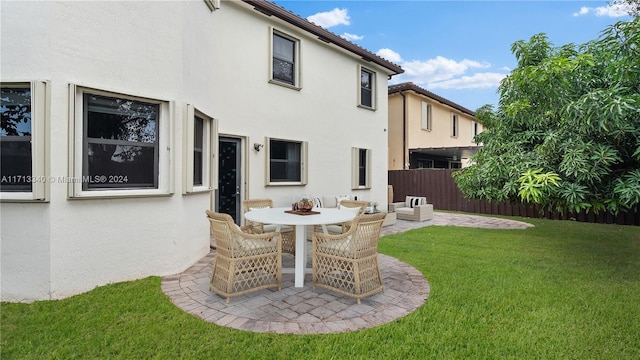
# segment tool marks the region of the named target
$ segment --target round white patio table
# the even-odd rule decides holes
[[[304,287],[304,277],[307,260],[307,234],[306,227],[309,225],[321,225],[326,233],[326,225],[351,221],[355,216],[354,212],[330,208],[315,208],[312,210],[321,214],[303,215],[292,214],[284,212],[292,210],[289,208],[266,208],[252,210],[244,214],[245,219],[256,222],[276,225],[276,231],[280,231],[281,225],[290,225],[295,226],[296,231],[295,264],[295,287]]]

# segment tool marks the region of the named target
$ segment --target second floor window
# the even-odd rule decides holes
[[[364,68],[360,68],[360,86],[359,101],[359,105],[368,108],[374,108],[375,106],[374,102],[375,96],[374,92],[375,86],[375,73]]]
[[[297,86],[298,79],[297,78],[297,42],[290,38],[277,33],[273,31],[272,56],[272,80],[293,86]]]
[[[452,113],[451,118],[451,137],[458,137],[459,129],[459,116],[456,114]]]
[[[427,130],[428,131],[432,130],[432,105],[426,102],[422,102],[421,122],[421,126],[423,130]]]

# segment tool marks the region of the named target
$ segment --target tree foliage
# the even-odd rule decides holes
[[[541,204],[544,208],[560,210],[617,211],[634,207],[640,203],[640,22],[638,18],[631,21],[617,23],[606,28],[597,39],[581,45],[570,44],[558,47],[553,46],[544,33],[534,35],[528,42],[521,40],[514,43],[511,49],[519,64],[501,83],[499,88],[500,98],[498,108],[487,104],[476,111],[476,117],[487,129],[475,138],[483,146],[472,158],[474,165],[455,173],[456,183],[467,198],[497,201],[520,201]]]
[[[629,15],[636,16],[640,16],[640,0],[614,0],[609,3],[609,4],[613,6],[620,6],[624,7],[624,8]]]

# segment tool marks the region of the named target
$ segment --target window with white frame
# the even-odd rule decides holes
[[[432,129],[432,106],[430,103],[422,101],[421,122],[422,131],[423,130],[431,131]]]
[[[266,151],[268,164],[267,163],[266,179],[268,185],[303,185],[307,183],[307,171],[306,167],[307,157],[307,142],[272,138],[266,138],[267,147]]]
[[[363,67],[359,66],[359,74],[360,82],[358,96],[358,102],[359,106],[371,109],[375,109],[376,105],[375,82],[376,73]]]
[[[25,83],[2,83],[0,89],[0,181],[0,200],[46,200],[46,186],[48,179],[45,173],[46,165],[46,136],[48,116],[47,82],[34,81]]]
[[[371,188],[371,149],[358,148],[354,147],[352,149],[352,189],[367,189]]]
[[[73,103],[73,110],[70,115],[74,123],[72,149],[73,161],[71,169],[70,197],[79,197],[136,196],[167,194],[171,192],[170,166],[170,102],[114,93],[71,85],[70,90]]]
[[[184,156],[183,193],[188,193],[209,191],[217,187],[214,181],[216,177],[217,163],[214,159],[215,147],[217,143],[217,123],[214,119],[197,110],[193,105],[187,104],[187,114],[184,126],[184,132],[185,136],[183,140],[185,145]]]
[[[299,63],[299,40],[272,29],[271,64],[271,74],[270,81],[279,84],[295,88],[300,88]]]
[[[459,129],[459,118],[458,114],[452,113],[451,116],[451,137],[458,137]]]

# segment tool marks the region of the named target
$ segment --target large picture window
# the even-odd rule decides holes
[[[375,109],[375,73],[363,67],[359,67],[360,77],[359,96],[359,106],[371,109]]]
[[[46,184],[48,180],[45,173],[45,153],[46,125],[48,109],[46,91],[46,82],[32,82],[30,83],[2,83],[0,90],[0,190],[1,200],[45,200]]]
[[[307,146],[306,142],[295,141],[267,138],[268,147],[267,184],[274,185],[306,184],[306,151]]]
[[[72,115],[75,126],[73,135],[76,139],[71,150],[74,156],[69,182],[71,197],[94,197],[130,195],[135,196],[170,193],[170,123],[168,102],[71,86],[71,95],[74,102]]]
[[[110,188],[158,188],[158,161],[159,156],[158,141],[159,105],[151,103],[120,98],[103,96],[86,93],[84,97],[85,119],[84,133],[85,151],[83,155],[83,190],[96,190]]]
[[[299,41],[296,39],[276,31],[272,31],[272,41],[271,56],[272,60],[271,67],[271,80],[272,82],[296,88],[300,88],[299,73]]]

